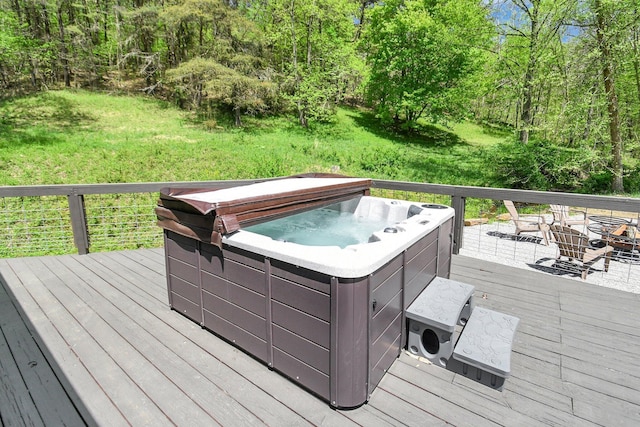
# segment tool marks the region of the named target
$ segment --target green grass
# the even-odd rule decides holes
[[[502,136],[484,133],[483,129],[470,123],[457,124],[452,130],[433,126],[424,126],[420,135],[396,133],[381,127],[371,113],[355,109],[340,109],[334,122],[305,129],[289,118],[246,119],[244,128],[222,128],[223,119],[203,121],[167,103],[142,97],[129,97],[68,90],[43,93],[0,103],[0,185],[31,185],[244,179],[283,176],[307,172],[337,172],[347,175],[384,179],[466,185],[492,185],[482,150],[501,140]],[[0,198],[0,257],[69,253],[74,251],[66,197],[36,198]],[[162,244],[160,229],[156,227],[153,211],[156,194],[123,194],[119,195],[91,195],[85,197],[92,251],[154,247]],[[422,194],[409,194],[376,190],[377,195],[429,202],[448,203],[448,197]],[[469,215],[479,215],[487,209],[481,200],[467,205]]]
[[[380,127],[370,113],[352,109],[340,109],[334,123],[302,129],[294,121],[282,118],[266,119],[247,119],[245,128],[208,129],[211,123],[199,123],[192,115],[164,102],[140,97],[113,96],[82,91],[54,91],[0,103],[0,185],[15,185],[236,179],[278,176],[305,172],[338,170],[343,174],[376,178],[467,185],[491,185],[482,157],[477,155],[486,146],[499,141],[500,137],[485,134],[480,127],[467,123],[457,125],[452,131],[428,126],[421,136],[392,133]]]

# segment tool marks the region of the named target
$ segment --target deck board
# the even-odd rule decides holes
[[[129,298],[132,287],[120,282],[125,292],[119,292],[115,289],[111,290],[96,303],[104,308],[95,311],[104,316],[108,323],[118,328],[121,335],[135,337],[135,346],[149,365],[154,366],[156,371],[150,373],[158,377],[164,382],[163,376],[180,390],[173,399],[158,399],[162,401],[172,402],[176,412],[191,413],[196,416],[196,420],[177,420],[178,425],[186,425],[199,420],[206,420],[206,416],[197,416],[198,412],[203,411],[207,412],[213,400],[220,406],[213,414],[208,414],[215,422],[228,425],[236,421],[245,425],[271,423],[284,417],[291,418],[296,415],[271,401],[265,406],[261,401],[251,405],[250,410],[243,406],[242,397],[254,392],[250,383],[243,382],[216,360],[212,359],[191,342],[186,340],[172,327],[163,323],[157,316],[153,316],[151,310],[160,310],[167,305],[158,299],[143,299],[139,305]],[[123,274],[122,281],[129,277],[141,282],[140,277],[136,277],[135,266],[131,265],[130,269],[110,272],[112,278],[117,274]],[[175,399],[184,399],[185,394],[191,394],[192,404],[180,410]],[[89,269],[83,273],[94,272],[106,274],[101,266],[90,264]],[[203,367],[209,366],[213,361],[217,367],[213,373]],[[101,283],[90,283],[91,287],[99,287]],[[136,292],[133,296],[143,296],[144,292]],[[227,384],[224,389],[217,384]],[[128,316],[126,323],[121,320]],[[87,294],[85,298],[94,298]],[[108,286],[104,281],[101,285]],[[260,409],[258,414],[253,413]]]
[[[65,398],[65,391],[48,364],[46,359],[33,339],[25,323],[4,289],[0,286],[0,323],[1,327],[0,342],[0,398],[1,417],[5,425],[18,425],[22,423],[37,426],[44,426],[44,418],[59,424],[74,424],[83,421],[80,415],[75,409],[71,400]]]
[[[367,425],[393,426],[456,425],[462,426],[507,425],[638,425],[640,421],[640,362],[637,355],[640,350],[640,296],[563,278],[457,256],[453,258],[451,278],[476,285],[476,304],[517,316],[522,319],[513,345],[512,372],[503,392],[494,391],[404,352],[391,367],[366,404],[354,410],[333,410],[327,404],[241,351],[168,308],[163,249],[154,249],[67,256],[9,259],[0,259],[0,323],[3,329],[0,338],[0,412],[4,425],[42,425],[53,424],[166,425]]]

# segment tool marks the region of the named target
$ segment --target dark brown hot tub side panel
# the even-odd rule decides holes
[[[445,278],[449,278],[450,274],[451,260],[451,256],[453,248],[453,217],[439,227],[438,248],[438,265],[437,276]]]
[[[403,311],[436,275],[448,275],[450,240],[450,221],[441,229],[436,229],[370,275],[356,279],[336,278],[226,245],[221,248],[165,230],[167,280],[171,307],[238,346],[337,407],[345,408],[358,406],[365,402],[405,345],[406,320]]]
[[[199,267],[199,241],[182,236],[165,230],[164,234],[165,250],[165,261],[169,303],[171,308],[202,325],[202,310],[200,290]]]
[[[200,243],[200,250],[203,318],[203,326],[229,340],[259,359],[269,363],[269,337],[267,326],[270,313],[264,258],[256,254],[238,249],[230,250],[206,243]]]
[[[172,308],[226,339],[328,401],[332,400],[331,373],[332,349],[338,349],[333,343],[341,335],[332,333],[332,306],[331,292],[334,287],[330,276],[275,261],[253,253],[224,245],[222,249],[214,245],[194,240],[165,230],[169,294],[169,300]],[[347,317],[344,309],[342,317],[346,327]],[[366,324],[357,330],[366,330]]]
[[[369,352],[368,327],[370,315],[369,300],[369,280],[371,276],[357,279],[344,279],[332,278],[332,313],[333,317],[331,327],[332,334],[331,363],[331,391],[330,402],[332,406],[343,408],[356,407],[368,401],[368,360]]]
[[[374,274],[370,276],[370,304],[369,345],[369,368],[368,393],[371,394],[387,370],[399,355],[401,347],[402,319],[402,303],[405,272],[403,267],[405,255],[404,253],[397,256],[380,269]]]
[[[326,400],[331,399],[331,353],[332,345],[331,322],[332,313],[331,296],[331,282],[329,276],[275,260],[270,260],[270,279],[272,318],[271,326],[272,334],[272,367],[301,384]]]
[[[369,276],[357,279],[341,279],[272,260],[271,281],[273,316],[273,367],[330,402],[331,406],[347,408],[358,406],[367,400],[368,362]]]

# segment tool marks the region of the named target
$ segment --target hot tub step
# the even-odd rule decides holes
[[[474,286],[441,277],[436,277],[407,309],[406,315],[409,320],[409,327],[408,348],[410,352],[421,356],[440,366],[445,367],[453,351],[456,335],[456,325],[464,325],[469,317],[473,308],[473,298]]]
[[[510,374],[510,358],[514,336],[519,322],[519,318],[480,307],[477,307],[473,312],[463,330],[454,349],[452,358],[447,365],[448,369],[495,389],[502,390],[505,380]]]

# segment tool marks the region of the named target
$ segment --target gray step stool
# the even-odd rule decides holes
[[[409,320],[408,350],[412,353],[421,356],[440,366],[445,367],[453,352],[456,325],[464,325],[472,313],[474,286],[441,277],[436,277],[407,309],[406,315]]]
[[[453,358],[447,366],[448,369],[495,389],[502,390],[505,380],[510,374],[510,358],[513,340],[519,322],[519,318],[480,307],[476,307],[459,337],[453,353]]]

